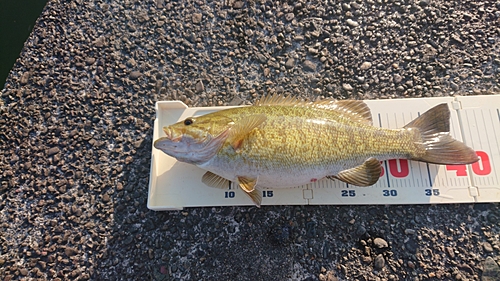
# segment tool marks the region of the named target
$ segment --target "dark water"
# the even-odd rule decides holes
[[[28,37],[33,27],[36,20],[47,2],[47,0],[0,0],[0,89],[4,88],[5,81],[11,69],[19,55],[23,47],[24,43]]]

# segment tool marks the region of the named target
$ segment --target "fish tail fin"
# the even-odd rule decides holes
[[[416,130],[416,151],[409,159],[437,164],[446,164],[450,165],[463,164],[470,164],[479,160],[474,150],[463,143],[455,139],[449,134],[450,124],[450,111],[447,104],[443,103],[432,108],[405,126],[404,128],[410,130]]]

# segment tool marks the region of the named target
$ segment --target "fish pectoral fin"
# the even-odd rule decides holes
[[[252,178],[240,176],[238,177],[239,185],[244,192],[250,197],[255,204],[256,206],[260,208],[262,200],[262,198],[261,194],[258,189],[256,189],[257,178]]]
[[[207,171],[202,177],[202,182],[208,186],[216,188],[225,189],[229,188],[230,186],[230,181],[226,179],[211,172]]]
[[[234,150],[238,150],[241,146],[246,135],[266,121],[267,117],[263,114],[255,114],[257,115],[252,115],[245,118],[241,120],[234,124],[231,128],[229,137],[229,141]]]
[[[332,177],[347,183],[350,184],[363,187],[366,186],[370,186],[376,183],[380,177],[381,171],[381,164],[377,159],[373,158],[369,158],[362,164],[356,167],[346,170],[340,172],[335,176],[327,177],[331,179]]]

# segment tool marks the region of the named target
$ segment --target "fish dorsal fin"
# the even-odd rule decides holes
[[[322,100],[313,103],[312,105],[318,108],[334,110],[342,112],[344,115],[352,120],[362,122],[372,126],[372,117],[370,109],[364,101],[358,100]]]
[[[313,103],[311,102],[305,102],[291,96],[283,96],[278,94],[274,94],[274,95],[265,96],[255,103],[256,106],[304,106],[309,105],[309,106]]]
[[[229,188],[230,184],[230,181],[226,179],[211,172],[207,171],[202,177],[202,182],[208,186],[216,188],[225,189]]]
[[[255,104],[257,106],[297,106],[312,107],[330,110],[334,110],[343,113],[344,116],[352,120],[371,125],[372,123],[372,118],[370,109],[362,100],[333,100],[329,99],[312,102],[303,101],[291,96],[272,95],[264,97]]]
[[[381,171],[381,166],[380,162],[376,159],[372,157],[367,160],[362,164],[356,167],[346,170],[340,172],[335,176],[330,176],[327,178],[335,178],[352,185],[361,186],[370,186],[376,183],[380,177]]]
[[[256,114],[244,118],[233,125],[232,126],[229,135],[228,139],[230,143],[234,150],[238,150],[241,146],[244,139],[246,135],[266,121],[267,117],[263,114]]]

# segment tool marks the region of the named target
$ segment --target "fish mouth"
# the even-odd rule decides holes
[[[182,139],[182,135],[176,136],[175,135],[173,131],[173,130],[168,127],[164,127],[163,130],[165,132],[166,136],[166,138],[173,142],[178,142]]]

